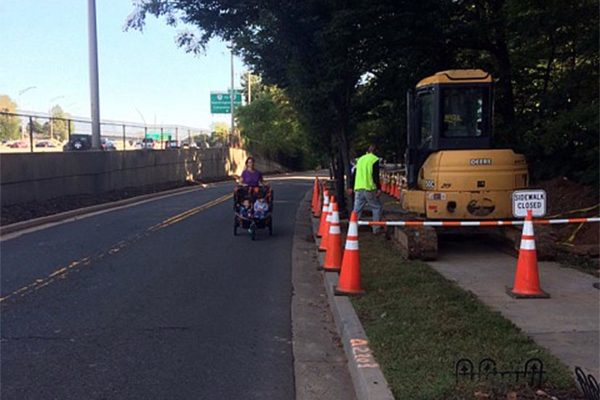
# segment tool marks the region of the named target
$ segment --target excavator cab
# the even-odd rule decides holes
[[[407,96],[408,114],[408,135],[406,156],[407,184],[409,189],[416,189],[419,171],[428,157],[433,153],[442,150],[490,149],[492,145],[492,116],[493,112],[492,91],[492,77],[487,72],[480,70],[450,70],[437,73],[420,81],[414,90],[409,90]]]
[[[514,153],[513,149],[492,149],[493,83],[491,75],[480,69],[442,71],[422,80],[408,94],[408,118],[406,163],[406,175],[400,187],[401,206],[406,210],[428,218],[451,219],[490,219],[511,217],[511,195],[514,190],[526,188],[528,184],[528,175],[526,159],[523,155]]]

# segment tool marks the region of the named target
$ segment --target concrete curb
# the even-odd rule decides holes
[[[333,287],[337,285],[338,274],[334,272],[324,272],[323,277],[328,299],[338,331],[341,337],[356,395],[358,399],[381,400],[392,400],[394,397],[384,376],[370,349],[367,336],[357,315],[348,297],[335,295]],[[317,246],[320,241],[315,234],[318,230],[318,219],[312,217],[313,236]],[[319,263],[322,267],[324,261],[324,253],[318,253],[318,246],[314,249],[318,254]]]
[[[346,357],[325,289],[322,285],[323,275],[315,268],[318,262],[314,249],[314,242],[312,238],[312,229],[309,213],[310,195],[312,191],[308,191],[300,204],[296,213],[292,254],[292,300],[291,304],[292,326],[292,343],[294,359],[295,400],[357,400]]]

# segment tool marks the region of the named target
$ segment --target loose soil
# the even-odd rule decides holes
[[[537,187],[545,190],[548,195],[548,206],[547,214],[549,218],[560,218],[591,217],[598,216],[599,212],[599,204],[598,193],[593,188],[589,187],[583,186],[566,178],[557,178],[552,180],[541,182]],[[599,229],[598,224],[586,223],[588,224],[573,224],[557,225],[553,227],[558,237],[559,241],[570,243],[574,245],[593,245],[598,246],[599,242]]]

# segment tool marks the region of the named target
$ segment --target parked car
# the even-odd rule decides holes
[[[101,138],[101,146],[102,150],[106,150],[110,151],[112,150],[116,150],[116,146],[115,146],[114,142],[104,138]]]
[[[155,145],[155,143],[154,139],[150,138],[144,138],[143,140],[142,138],[141,147],[143,149],[154,149]]]
[[[63,146],[63,151],[70,151],[89,150],[91,147],[91,135],[83,134],[72,134],[69,141]]]
[[[29,145],[26,141],[22,141],[18,140],[19,141],[15,141],[9,144],[8,143],[8,147],[13,148],[28,148],[29,146]]]
[[[49,140],[43,140],[41,141],[40,141],[35,144],[35,147],[42,148],[53,148],[57,146],[51,141]]]

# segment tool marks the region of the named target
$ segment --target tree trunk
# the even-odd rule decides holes
[[[541,96],[541,103],[539,113],[542,118],[544,117],[548,103],[547,96],[548,88],[551,76],[552,66],[555,58],[556,46],[553,34],[551,32],[550,36],[551,50],[545,70],[544,78]]]
[[[496,110],[502,121],[500,126],[501,130],[498,136],[500,145],[511,147],[515,147],[516,143],[516,134],[514,100],[512,78],[512,67],[506,39],[506,25],[503,16],[503,8],[506,0],[496,0],[490,2],[494,24],[492,35],[492,42],[491,51],[497,62],[499,75],[498,90],[500,99],[497,103]]]
[[[502,98],[497,103],[497,111],[502,120],[500,136],[500,144],[512,147],[515,145],[516,136],[515,135],[515,121],[514,100],[512,78],[512,68],[507,47],[505,42],[497,42],[494,51],[494,55],[497,61],[499,74],[498,91]]]
[[[340,143],[340,159],[342,175],[342,180],[340,180],[340,186],[339,190],[340,194],[344,200],[344,206],[343,210],[347,212],[346,207],[345,195],[347,187],[344,178],[348,179],[351,173],[350,162],[348,138],[347,130],[346,132],[345,130],[341,132]]]

